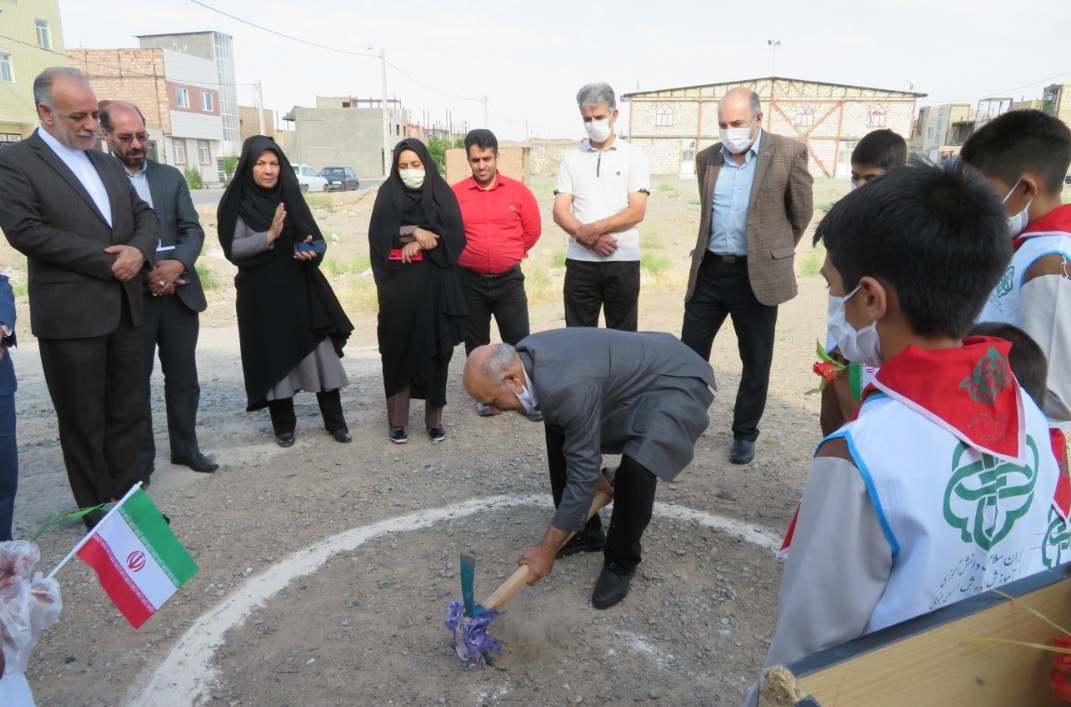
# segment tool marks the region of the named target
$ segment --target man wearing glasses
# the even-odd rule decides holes
[[[146,395],[140,326],[143,314],[142,279],[148,263],[152,262],[159,237],[159,223],[151,208],[138,197],[118,162],[96,150],[98,103],[85,75],[72,67],[52,67],[42,72],[34,81],[33,94],[41,124],[32,136],[0,151],[0,226],[11,245],[27,257],[31,331],[38,339],[43,371],[57,416],[62,451],[75,501],[84,508],[120,498],[140,477],[137,461],[145,420]],[[85,525],[91,529],[101,517],[100,510],[84,516]]]
[[[184,178],[176,168],[147,158],[148,136],[143,115],[134,104],[123,101],[103,101],[101,105],[100,120],[106,141],[112,153],[123,166],[138,196],[153,208],[160,222],[160,241],[151,271],[145,276],[144,299],[145,312],[142,329],[146,386],[148,390],[158,345],[164,380],[164,392],[172,464],[187,466],[196,472],[213,473],[219,465],[200,451],[195,428],[200,393],[195,353],[199,329],[199,313],[208,307],[194,264],[202,249],[204,234]],[[155,443],[150,401],[139,457],[139,468],[146,485],[154,469]]]

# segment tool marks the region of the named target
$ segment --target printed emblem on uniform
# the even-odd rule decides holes
[[[953,471],[945,492],[943,513],[945,519],[951,526],[960,530],[962,542],[977,544],[983,551],[989,551],[1011,532],[1016,521],[1027,513],[1031,506],[1039,461],[1038,449],[1033,438],[1027,435],[1027,464],[1023,465],[999,459],[991,455],[982,455],[981,459],[961,465],[964,455],[969,449],[965,444],[959,443],[953,455],[952,466]]]
[[[996,289],[997,298],[1003,297],[1010,293],[1013,289],[1014,277],[1014,265],[1010,265],[1005,272]]]
[[[997,349],[991,347],[987,353],[978,361],[971,376],[964,377],[959,386],[959,390],[966,390],[973,401],[993,405],[999,393],[1010,385],[1007,361]]]
[[[1071,546],[1071,529],[1054,508],[1050,506],[1049,513],[1049,522],[1042,547],[1042,559],[1045,567],[1052,568],[1062,563],[1066,554]]]

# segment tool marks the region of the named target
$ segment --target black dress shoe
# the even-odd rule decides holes
[[[607,609],[621,602],[628,594],[631,581],[635,573],[635,568],[624,575],[614,571],[607,566],[602,571],[596,583],[592,596],[592,606],[596,609]]]
[[[351,433],[346,429],[344,428],[330,433],[335,440],[340,443],[348,443],[352,442],[352,438]]]
[[[408,442],[408,435],[405,427],[396,427],[390,426],[388,432],[389,439],[396,444],[404,444]]]
[[[446,435],[445,429],[441,427],[431,428],[433,427],[427,427],[427,433],[432,442],[437,444],[445,439]]]
[[[197,472],[204,473],[212,473],[219,469],[219,464],[199,452],[194,457],[171,456],[171,464],[186,466]]]
[[[604,529],[600,527],[590,531],[585,530],[577,533],[555,554],[555,559],[561,559],[579,553],[602,551],[604,549],[606,537]]]
[[[295,437],[294,433],[287,434],[277,435],[275,439],[277,443],[280,447],[287,448],[293,446],[295,441]]]
[[[730,454],[730,461],[735,464],[749,464],[754,458],[755,451],[754,448],[754,441],[740,439],[736,439],[733,443]]]

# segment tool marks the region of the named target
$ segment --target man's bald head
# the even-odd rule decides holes
[[[514,347],[507,344],[491,344],[475,348],[468,356],[463,373],[463,384],[467,392],[479,403],[489,406],[497,414],[504,410],[520,410],[524,408],[517,398],[516,392],[525,384],[523,365]]]

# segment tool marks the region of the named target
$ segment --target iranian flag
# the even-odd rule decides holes
[[[105,591],[131,625],[137,630],[189,579],[198,571],[197,565],[176,537],[152,501],[139,485],[133,488],[97,525],[79,544],[73,552],[95,570]]]

